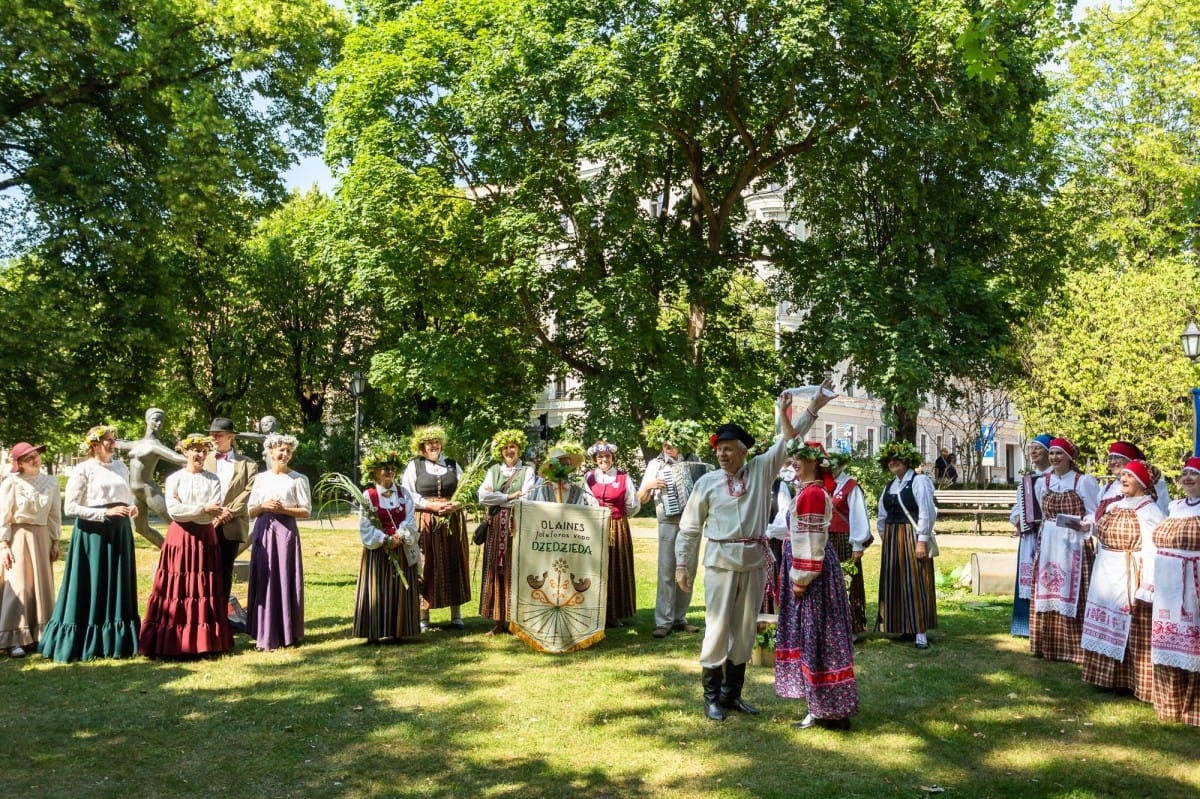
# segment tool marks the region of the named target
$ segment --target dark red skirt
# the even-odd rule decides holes
[[[139,651],[148,657],[166,657],[196,655],[225,652],[232,648],[233,642],[220,571],[220,553],[214,525],[172,522],[163,545],[138,640]]]

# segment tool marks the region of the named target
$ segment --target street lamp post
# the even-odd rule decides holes
[[[350,381],[350,390],[355,404],[353,465],[353,472],[356,485],[362,481],[359,473],[360,453],[360,424],[361,420],[360,407],[360,399],[367,386],[367,379],[361,370],[356,370]]]
[[[1195,364],[1200,358],[1200,329],[1195,320],[1190,320],[1181,337],[1184,354]],[[1192,393],[1194,416],[1193,443],[1193,456],[1200,457],[1200,388],[1192,387]]]

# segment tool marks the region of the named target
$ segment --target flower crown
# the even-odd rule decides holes
[[[263,444],[264,450],[269,451],[281,445],[290,445],[294,450],[299,444],[298,440],[294,435],[274,433],[269,435],[264,439]]]
[[[594,457],[598,454],[605,453],[615,454],[618,450],[617,446],[604,440],[599,440],[587,449],[586,453],[588,457]]]
[[[84,443],[89,447],[97,444],[109,435],[116,436],[117,432],[116,427],[105,425],[97,425],[88,430],[84,437]]]
[[[805,441],[795,439],[788,443],[787,450],[788,454],[795,459],[814,460],[821,467],[827,469],[831,468],[830,459],[824,448],[819,442]]]
[[[391,447],[378,447],[370,449],[362,458],[360,464],[360,471],[365,483],[370,481],[375,470],[384,466],[391,466],[397,469],[405,458],[397,447]]]
[[[492,441],[491,455],[494,460],[498,461],[503,459],[502,450],[509,445],[516,445],[519,451],[523,452],[528,445],[528,440],[525,432],[519,429],[506,429],[498,432],[493,436]]]
[[[214,445],[214,441],[212,437],[206,434],[192,433],[180,440],[176,445],[175,449],[181,453],[193,448],[203,448],[207,450]]]

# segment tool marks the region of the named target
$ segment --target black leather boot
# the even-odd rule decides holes
[[[710,720],[721,721],[726,720],[726,714],[719,701],[723,678],[723,665],[714,668],[704,667],[702,671],[702,679],[704,702],[706,715]]]
[[[747,664],[734,665],[727,662],[725,666],[725,679],[720,691],[719,704],[726,709],[753,715],[758,715],[760,711],[753,706],[745,702],[741,697]]]

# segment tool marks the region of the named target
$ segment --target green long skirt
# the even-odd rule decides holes
[[[140,622],[137,601],[136,570],[131,526],[128,517],[112,517],[102,522],[77,520],[71,536],[56,606],[41,638],[39,650],[44,657],[59,662],[105,658],[127,658],[137,654]]]

